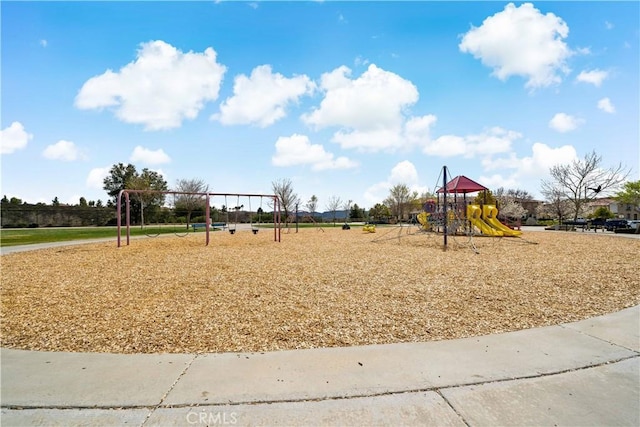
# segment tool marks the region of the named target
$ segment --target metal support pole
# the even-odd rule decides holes
[[[117,202],[117,248],[121,247],[121,202],[122,190],[118,193]]]
[[[447,224],[448,219],[447,212],[447,187],[446,189],[447,183],[447,168],[445,165],[443,168],[443,186],[444,208],[444,249],[446,252],[447,246],[447,233],[448,235]]]
[[[205,218],[206,242],[206,246],[210,245],[209,244],[210,238],[210,225],[211,221],[210,216],[210,201],[208,193],[206,196]]]
[[[126,225],[126,245],[128,246],[130,243],[130,203],[129,192],[125,193]]]

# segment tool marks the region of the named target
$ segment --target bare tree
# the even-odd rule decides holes
[[[329,200],[327,203],[326,208],[327,210],[332,212],[333,214],[333,221],[335,227],[336,217],[336,212],[341,205],[342,204],[342,200],[337,196],[334,195],[329,198]]]
[[[601,168],[602,157],[598,155],[594,151],[585,155],[584,159],[577,159],[569,164],[553,166],[550,170],[551,180],[542,180],[542,192],[550,201],[557,196],[561,199],[570,201],[573,209],[574,222],[578,218],[584,206],[610,189],[615,189],[625,180],[631,171],[620,164],[615,167],[605,169]]]
[[[297,195],[294,191],[292,183],[290,179],[283,179],[272,182],[272,188],[273,192],[279,199],[281,206],[281,208],[284,212],[285,226],[287,226],[289,219],[289,214],[294,211],[296,204],[299,204],[299,199]]]
[[[192,212],[205,207],[206,199],[204,195],[194,194],[195,193],[205,193],[209,191],[209,186],[201,179],[181,179],[177,181],[174,191],[181,192],[190,194],[179,194],[175,195],[174,204],[174,208],[184,210],[186,213],[186,227],[189,228]]]
[[[558,193],[555,197],[548,197],[548,202],[539,205],[536,209],[536,215],[538,218],[553,219],[558,219],[561,223],[564,218],[568,217],[571,213],[572,208],[569,201],[562,199]]]
[[[345,223],[347,223],[350,218],[351,207],[353,200],[350,199],[344,203],[343,208],[345,211]]]
[[[312,218],[313,218],[314,215],[316,211],[318,202],[318,198],[314,195],[312,195],[310,199],[307,202],[305,206],[308,210]]]

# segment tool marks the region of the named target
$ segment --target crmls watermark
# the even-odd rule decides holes
[[[192,425],[197,425],[197,424],[210,426],[215,425],[235,425],[238,420],[237,413],[233,412],[218,411],[216,412],[209,412],[205,411],[197,412],[190,411],[186,417],[188,423]]]

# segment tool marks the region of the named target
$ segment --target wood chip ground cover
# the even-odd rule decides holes
[[[204,246],[204,233],[132,241],[130,246],[117,249],[114,242],[55,248],[2,256],[0,334],[3,347],[55,351],[133,353],[224,352],[257,351],[452,339],[568,322],[616,311],[640,303],[638,259],[640,240],[577,232],[529,232],[523,238],[473,238],[476,254],[465,237],[449,238],[449,250],[442,251],[442,236],[430,234],[407,235],[406,230],[380,228],[376,234],[363,233],[354,227],[350,230],[331,229],[323,233],[311,228],[282,234],[282,243],[273,242],[273,232],[213,233],[210,247]]]

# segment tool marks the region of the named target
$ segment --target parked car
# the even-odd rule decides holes
[[[633,228],[633,229],[637,228],[640,224],[640,220],[627,220],[629,228]]]
[[[610,219],[606,221],[605,225],[605,229],[609,231],[613,231],[616,229],[623,229],[630,228],[628,221],[625,219]]]

